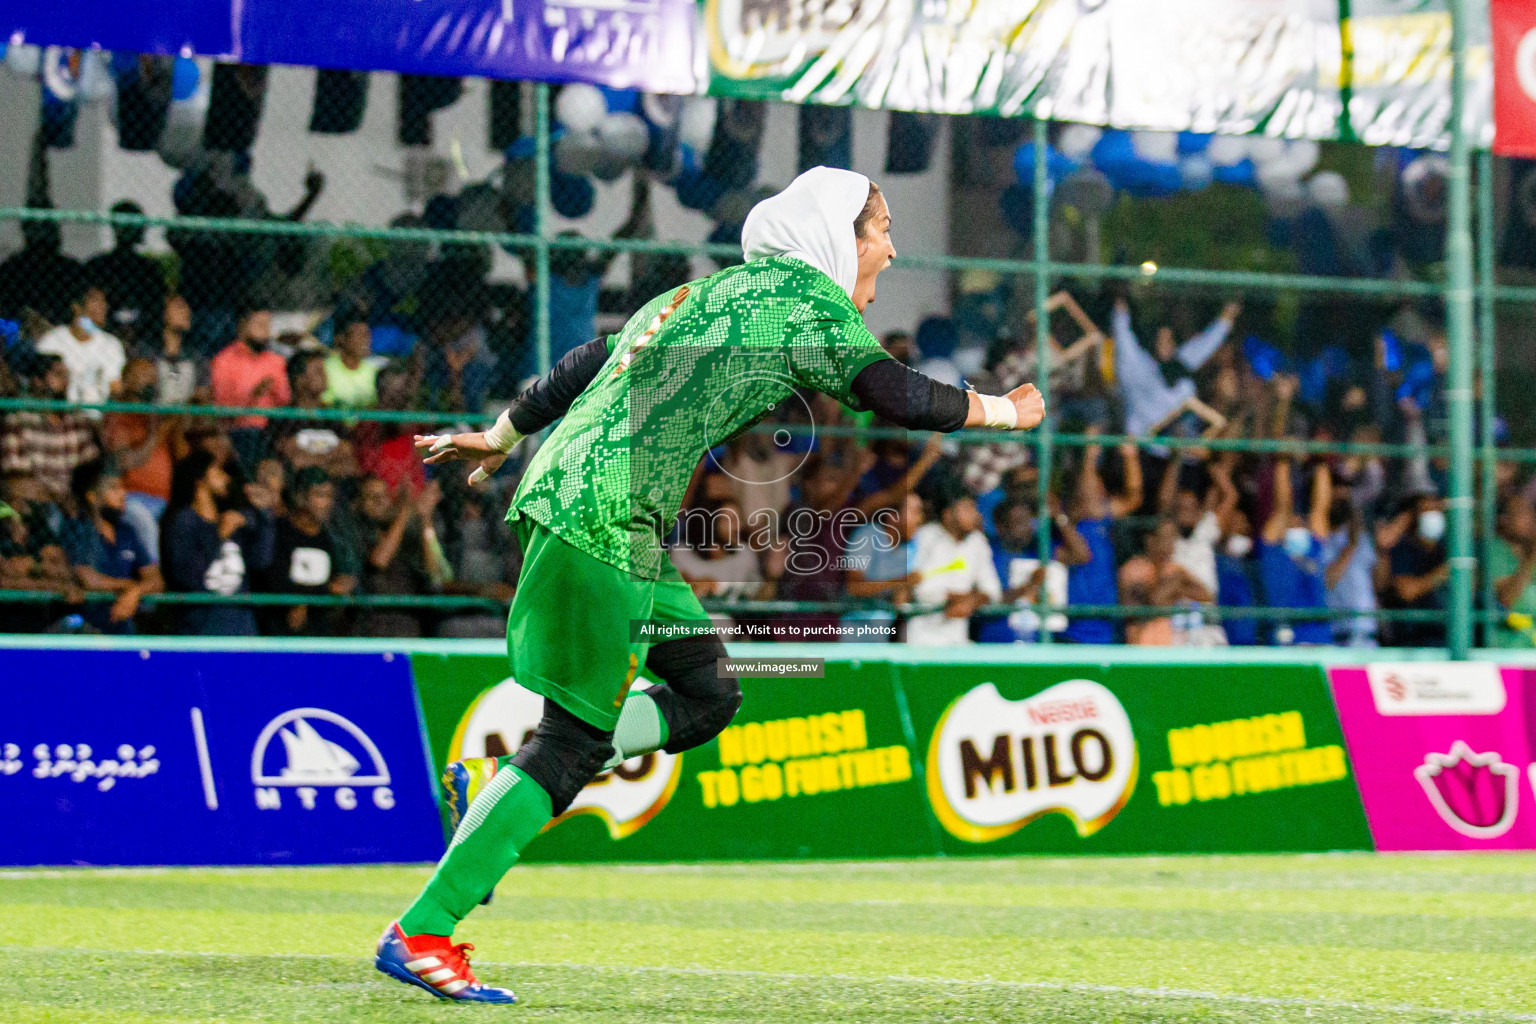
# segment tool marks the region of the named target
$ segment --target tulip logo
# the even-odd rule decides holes
[[[928,750],[926,779],[929,799],[937,817],[951,834],[967,842],[990,842],[1010,835],[1046,813],[1063,813],[1072,820],[1079,835],[1086,838],[1105,826],[1130,799],[1138,774],[1138,754],[1129,718],[1114,694],[1097,682],[1081,679],[1062,682],[1020,702],[1003,699],[992,682],[978,686],[955,701],[940,719]]]
[[[1459,834],[1478,839],[1489,839],[1502,836],[1512,827],[1517,812],[1519,772],[1517,767],[1503,761],[1497,752],[1475,753],[1464,741],[1458,740],[1452,744],[1449,754],[1429,753],[1414,773],[1430,802],[1442,819]]]

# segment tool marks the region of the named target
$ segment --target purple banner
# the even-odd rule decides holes
[[[677,93],[694,91],[693,58],[694,0],[336,0],[320,5],[284,0],[253,0],[242,9],[239,53],[244,61],[444,75],[555,81],[584,81],[613,87]]]
[[[63,5],[37,0],[9,0],[0,13],[0,41],[169,54],[185,51],[261,64],[311,65],[332,68],[543,81],[583,81],[610,87],[672,93],[695,92],[693,47],[696,7],[694,0],[339,0],[318,4],[289,0],[248,0],[239,6],[223,0],[89,0]]]
[[[94,0],[64,4],[48,0],[8,0],[0,6],[0,41],[113,50],[174,55],[186,49],[201,55],[218,56],[233,54],[236,49],[233,9],[230,0]]]
[[[1382,851],[1536,849],[1536,722],[1525,695],[1536,682],[1529,671],[1480,663],[1409,663],[1330,669],[1330,676],[1337,708],[1375,848]]]

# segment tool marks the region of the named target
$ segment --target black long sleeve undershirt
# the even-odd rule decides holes
[[[921,374],[892,358],[880,359],[861,370],[851,384],[851,393],[866,409],[891,422],[912,429],[950,432],[963,428],[970,405],[965,391]],[[597,375],[609,357],[606,338],[598,338],[567,353],[549,372],[522,392],[509,409],[512,424],[524,437],[536,433],[560,418]]]
[[[882,418],[911,429],[951,432],[963,428],[969,412],[969,400],[965,391],[915,371],[894,358],[879,359],[862,370],[852,382],[851,391],[865,409],[873,411]]]
[[[599,337],[567,353],[551,370],[521,393],[508,410],[512,424],[521,435],[529,436],[543,429],[564,415],[577,398],[596,377],[609,355],[606,338]]]

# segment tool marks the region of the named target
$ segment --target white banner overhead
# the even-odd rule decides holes
[[[704,0],[702,8],[711,69],[710,90],[716,94],[950,113],[1036,114],[1058,120],[1172,131],[1268,134],[1285,138],[1353,139],[1380,146],[1445,147],[1450,101],[1450,19],[1444,0],[1055,0],[976,0],[970,3],[935,4],[918,0],[846,0],[821,4],[794,0]],[[1473,0],[1469,29],[1470,100],[1475,138],[1488,138],[1490,95],[1486,1]]]

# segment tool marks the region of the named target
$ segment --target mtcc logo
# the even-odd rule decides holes
[[[282,790],[290,789],[304,810],[315,810],[322,790],[330,790],[329,800],[345,812],[358,807],[360,790],[372,790],[366,797],[380,810],[390,810],[395,804],[388,767],[378,748],[366,733],[342,715],[320,708],[296,708],[275,717],[263,728],[253,748],[251,769],[257,808],[277,810],[283,805]]]

